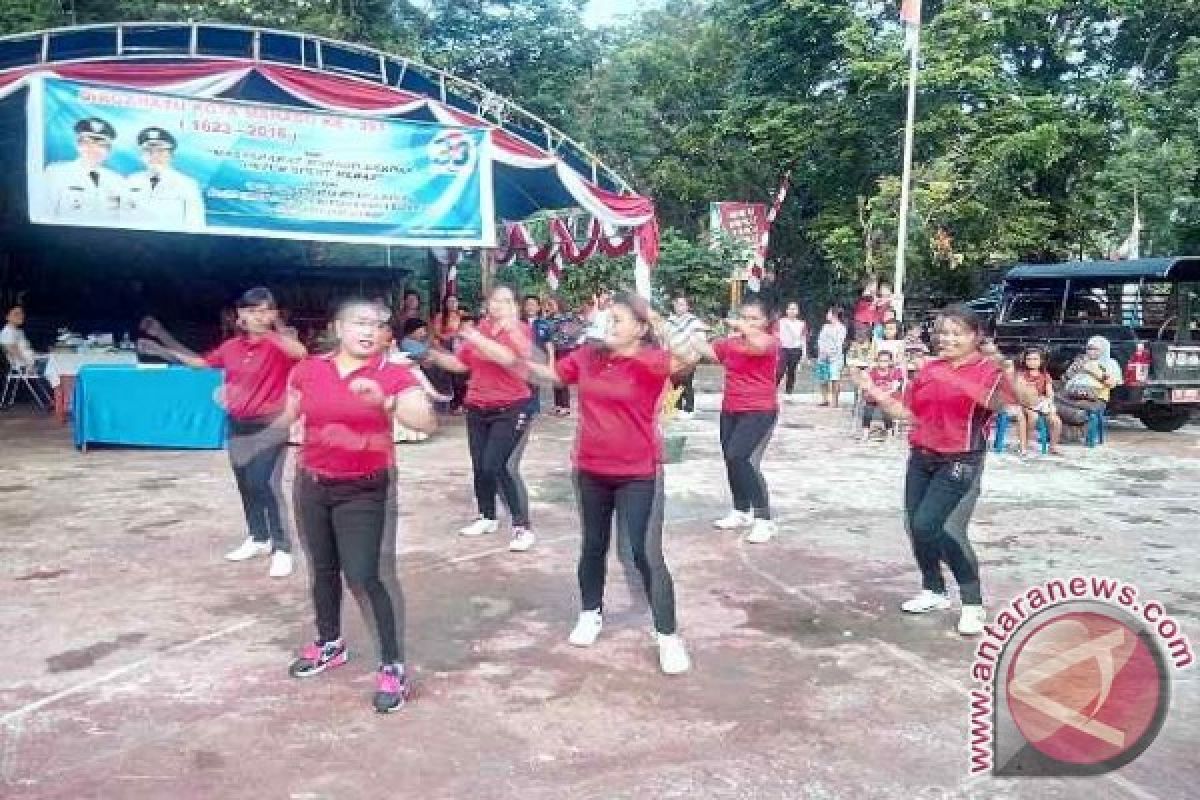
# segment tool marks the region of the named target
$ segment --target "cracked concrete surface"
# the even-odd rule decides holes
[[[695,660],[694,672],[674,679],[659,675],[646,608],[617,565],[610,570],[607,627],[594,649],[572,649],[564,641],[577,608],[574,568],[578,535],[567,465],[574,422],[540,417],[524,461],[539,542],[529,554],[509,554],[503,534],[470,540],[453,535],[473,515],[463,429],[456,419],[427,443],[399,445],[401,565],[408,607],[408,647],[419,696],[402,714],[380,717],[368,709],[374,653],[354,603],[343,608],[354,658],[349,666],[308,682],[290,681],[284,669],[293,649],[312,634],[303,566],[291,579],[269,580],[264,560],[230,565],[220,558],[242,536],[238,500],[222,452],[72,451],[67,431],[22,411],[0,414],[0,619],[9,656],[0,670],[0,796],[7,798],[270,798],[350,800],[381,797],[571,799],[652,798],[1177,798],[1198,796],[1196,668],[1176,674],[1170,716],[1158,740],[1138,760],[1111,776],[1074,780],[970,778],[966,770],[971,644],[953,633],[953,614],[904,619],[894,610],[918,582],[899,515],[903,444],[861,445],[848,432],[845,413],[788,403],[764,464],[783,533],[768,545],[748,545],[710,525],[729,503],[716,436],[717,395],[707,393],[690,423],[686,462],[668,467],[666,553],[676,578],[682,628]],[[1194,641],[1200,638],[1196,532],[1200,445],[1197,428],[1157,435],[1118,421],[1102,449],[1068,448],[1065,460],[991,458],[973,532],[983,563],[986,597],[995,607],[1032,584],[1080,571],[1122,578],[1163,603]]]

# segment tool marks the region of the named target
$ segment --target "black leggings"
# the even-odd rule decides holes
[[[583,532],[578,574],[583,611],[597,611],[602,609],[606,575],[607,557],[615,511],[619,533],[627,542],[650,604],[656,632],[666,635],[676,633],[676,619],[673,581],[663,556],[662,543],[664,493],[661,470],[656,476],[640,478],[610,477],[577,470],[575,480]]]
[[[779,373],[777,377],[776,385],[786,376],[785,390],[789,395],[794,391],[797,369],[804,352],[803,348],[783,348],[781,352],[782,357],[779,364]]]
[[[946,589],[941,567],[942,561],[948,565],[959,587],[963,605],[982,605],[982,597],[978,561],[967,534],[968,524],[979,496],[983,462],[982,454],[945,455],[914,448],[910,454],[906,475],[905,490],[906,525],[910,536],[915,558],[922,575],[922,588],[943,594]]]
[[[515,405],[494,409],[468,408],[467,419],[468,443],[472,460],[475,496],[480,515],[490,520],[496,520],[496,495],[499,490],[512,518],[513,527],[528,527],[530,523],[527,491],[519,472],[520,462],[528,436],[530,422],[526,400]]]
[[[368,618],[378,639],[381,664],[403,662],[404,598],[395,574],[394,534],[395,514],[389,512],[389,492],[394,482],[389,472],[384,471],[360,478],[336,481],[320,478],[302,470],[297,475],[294,490],[294,505],[298,530],[309,555],[313,597],[319,640],[326,643],[340,638],[342,576],[366,613],[368,605],[371,613]]]
[[[777,411],[765,412],[722,412],[720,418],[720,439],[735,510],[746,512],[753,511],[756,518],[771,520],[768,490],[760,468],[761,461],[777,420]]]
[[[231,419],[229,437],[227,448],[237,487],[241,498],[249,535],[256,542],[271,542],[275,550],[289,552],[292,547],[281,509],[281,476],[289,432],[286,426],[273,425],[274,417],[248,420]]]
[[[679,396],[677,404],[677,408],[681,411],[689,413],[693,412],[695,403],[694,384],[695,374],[693,370],[679,376],[673,381],[676,388],[682,387],[682,391]]]

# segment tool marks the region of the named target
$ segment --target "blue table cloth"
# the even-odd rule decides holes
[[[222,373],[218,370],[179,367],[145,368],[121,366],[94,365],[81,368],[76,378],[74,396],[74,440],[77,447],[85,449],[91,443],[187,449],[220,449],[224,447],[227,427],[225,411],[216,403],[215,395],[222,382]]]

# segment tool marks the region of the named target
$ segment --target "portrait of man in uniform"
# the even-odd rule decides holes
[[[121,175],[103,165],[111,154],[116,132],[110,123],[98,116],[78,120],[74,127],[77,156],[74,160],[48,164],[43,173],[40,186],[35,185],[31,194],[31,217],[36,221],[82,225],[108,226],[118,223],[124,180]]]
[[[121,218],[123,224],[129,227],[182,231],[201,230],[205,224],[205,213],[202,194],[197,182],[174,168],[172,163],[177,147],[176,138],[168,131],[159,127],[149,127],[138,133],[137,142],[145,169],[130,176],[127,180]]]

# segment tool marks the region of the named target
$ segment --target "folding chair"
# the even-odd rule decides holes
[[[10,366],[4,384],[3,391],[0,395],[0,408],[11,408],[14,404],[23,385],[39,409],[43,411],[49,411],[51,406],[51,398],[43,382],[43,378],[36,373],[19,366]]]

